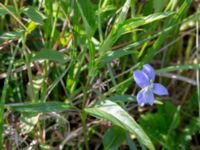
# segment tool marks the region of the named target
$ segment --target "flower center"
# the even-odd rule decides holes
[[[153,80],[150,80],[150,85],[145,88],[146,91],[150,91],[153,87]]]

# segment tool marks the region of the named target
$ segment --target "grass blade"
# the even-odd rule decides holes
[[[45,60],[43,59],[45,59],[58,62],[62,64],[63,63],[65,63],[64,54],[61,53],[55,50],[49,49],[44,49],[34,54],[32,54],[31,61]]]
[[[51,101],[53,102],[37,103],[26,103],[6,104],[5,106],[6,108],[10,108],[12,110],[20,112],[31,113],[41,113],[54,112],[68,110],[73,108],[69,105],[69,104],[56,101]]]

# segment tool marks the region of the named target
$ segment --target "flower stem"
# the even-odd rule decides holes
[[[81,117],[83,128],[84,139],[85,145],[86,150],[89,150],[89,146],[87,136],[87,126],[86,122],[87,118],[87,114],[83,111],[81,111]]]

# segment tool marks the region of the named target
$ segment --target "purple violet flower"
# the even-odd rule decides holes
[[[143,106],[147,103],[151,105],[153,105],[154,101],[154,97],[153,93],[159,95],[159,96],[168,95],[168,91],[162,84],[158,83],[153,83],[155,78],[155,72],[152,66],[148,64],[144,64],[146,65],[143,65],[143,69],[142,70],[138,70],[134,71],[133,77],[135,81],[140,88],[142,88],[137,95],[137,101],[139,106]]]

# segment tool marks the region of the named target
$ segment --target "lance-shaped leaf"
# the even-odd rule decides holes
[[[62,63],[66,63],[65,62],[64,54],[55,50],[51,49],[44,49],[40,51],[33,54],[32,53],[31,60],[32,61],[43,60],[45,59],[53,61],[55,61],[62,64]]]
[[[109,100],[104,100],[106,101],[102,101],[99,105],[98,103],[95,107],[89,108],[85,108],[85,111],[91,115],[96,117],[98,118],[105,119],[122,128],[130,132],[131,133],[135,134],[139,141],[142,143],[151,150],[153,150],[155,149],[151,141],[144,131],[143,130],[129,114],[122,108],[117,104]]]
[[[23,13],[29,18],[33,21],[37,23],[42,25],[43,23],[43,19],[45,18],[44,15],[35,8],[33,7],[27,7],[23,9]]]
[[[20,112],[33,113],[40,113],[55,112],[67,110],[72,109],[72,105],[71,107],[70,104],[54,101],[50,102],[42,103],[22,103],[6,104],[5,106],[6,108],[10,108],[12,110]]]
[[[15,7],[10,5],[9,5],[5,6],[5,8],[1,7],[0,8],[0,16],[6,15],[10,13],[11,11],[13,14],[17,14],[17,11]],[[7,9],[6,10],[6,8],[7,8]]]

